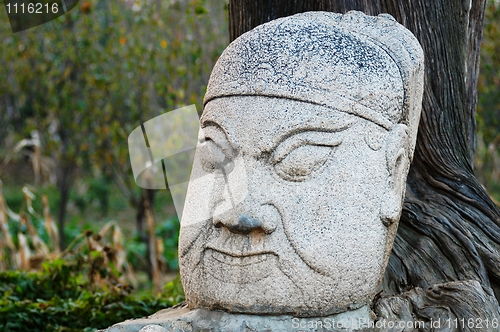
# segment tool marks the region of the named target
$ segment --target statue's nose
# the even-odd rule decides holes
[[[251,216],[245,213],[243,213],[237,218],[236,222],[230,223],[226,223],[220,220],[215,225],[215,227],[220,227],[224,226],[230,231],[234,233],[241,234],[248,234],[254,231],[264,231],[263,223],[258,219]]]
[[[226,227],[230,232],[238,234],[248,234],[254,231],[260,231],[270,235],[274,231],[281,217],[275,206],[265,204],[261,206],[256,214],[258,217],[253,216],[248,213],[235,214],[235,210],[229,211],[213,218],[214,227]]]

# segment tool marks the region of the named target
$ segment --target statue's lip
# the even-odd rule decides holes
[[[271,255],[267,253],[247,256],[233,256],[214,250],[208,249],[210,254],[211,258],[220,263],[227,265],[243,267],[257,264],[261,263],[267,260]]]
[[[246,268],[246,267],[259,264],[264,263],[270,258],[274,256],[273,254],[269,253],[260,253],[252,255],[242,256],[233,256],[213,249],[207,248],[207,258],[213,262],[221,266],[225,265],[242,268]]]
[[[239,258],[255,256],[265,255],[269,254],[276,255],[276,253],[272,251],[268,250],[258,251],[252,251],[234,252],[219,248],[209,245],[207,245],[205,249],[206,250],[212,250],[218,253],[219,253],[230,256]]]

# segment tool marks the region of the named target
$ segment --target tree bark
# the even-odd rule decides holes
[[[400,225],[383,283],[384,295],[400,295],[412,289],[428,289],[439,284],[462,282],[478,282],[484,293],[487,302],[496,307],[492,312],[498,313],[498,304],[495,298],[500,300],[500,211],[474,176],[473,161],[475,138],[475,115],[479,66],[479,51],[486,0],[438,0],[431,3],[427,0],[348,0],[344,1],[326,0],[231,0],[229,4],[230,41],[258,25],[277,18],[312,10],[330,11],[344,13],[350,10],[359,10],[371,15],[388,13],[414,33],[424,49],[426,71],[422,113],[415,154],[407,182],[407,190]],[[439,303],[445,307],[454,306],[451,310],[456,316],[472,307],[469,303],[479,303],[470,296],[481,292],[474,287],[474,291],[457,293],[454,301],[424,300],[435,308]],[[454,284],[450,289],[464,289]],[[430,296],[424,292],[417,291],[423,297]],[[481,317],[490,315],[485,311]]]

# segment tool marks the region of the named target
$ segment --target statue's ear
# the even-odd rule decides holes
[[[391,225],[399,220],[406,187],[406,179],[410,162],[408,154],[409,146],[409,141],[407,131],[407,126],[402,124],[397,124],[388,132],[386,143],[386,155],[387,167],[389,175],[387,179],[385,191],[382,199],[380,215],[381,219],[385,226]]]

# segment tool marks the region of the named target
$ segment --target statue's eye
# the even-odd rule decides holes
[[[302,181],[308,178],[315,171],[325,164],[335,147],[329,146],[307,145],[303,145],[293,150],[282,159],[274,165],[276,171],[279,176],[286,180],[293,181]]]
[[[199,148],[202,168],[203,167],[204,171],[211,173],[218,170],[224,170],[227,174],[231,172],[234,167],[233,161],[228,157],[226,155],[222,149],[210,139],[207,139]]]

